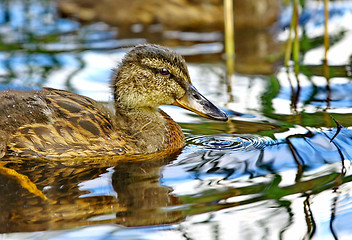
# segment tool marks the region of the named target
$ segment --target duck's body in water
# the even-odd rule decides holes
[[[68,157],[107,154],[148,154],[160,152],[171,153],[176,151],[185,145],[184,136],[179,126],[157,106],[169,104],[180,106],[212,119],[226,121],[227,116],[199,93],[192,85],[185,61],[181,56],[166,48],[155,45],[141,45],[132,49],[125,57],[120,65],[115,71],[113,82],[115,113],[110,112],[101,104],[87,97],[61,90],[46,88],[40,91],[6,91],[0,92],[0,157],[10,156]]]

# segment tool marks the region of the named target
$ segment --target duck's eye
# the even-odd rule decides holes
[[[160,74],[165,76],[170,74],[169,70],[165,68],[161,68],[159,71]]]

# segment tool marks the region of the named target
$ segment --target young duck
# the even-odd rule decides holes
[[[0,93],[0,157],[8,156],[33,157],[65,157],[99,155],[148,154],[162,152],[170,154],[185,146],[184,136],[179,126],[164,112],[157,107],[166,104],[179,106],[190,110],[204,117],[217,120],[226,121],[228,117],[198,92],[192,85],[185,61],[181,56],[166,48],[156,45],[138,45],[128,52],[115,72],[113,79],[113,87],[115,106],[115,112],[110,112],[101,104],[90,98],[66,91],[46,88],[40,91],[17,91],[9,90]]]

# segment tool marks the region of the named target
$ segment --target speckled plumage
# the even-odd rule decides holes
[[[173,104],[182,105],[181,100],[191,90],[193,95],[200,94],[192,87],[186,64],[182,57],[166,48],[155,45],[141,45],[132,49],[125,57],[120,65],[115,71],[112,84],[114,92],[115,104],[115,113],[110,112],[101,104],[90,98],[66,91],[46,88],[40,91],[15,91],[11,90],[0,92],[0,157],[7,156],[16,156],[27,157],[31,156],[46,157],[67,157],[101,155],[148,154],[159,152],[172,153],[185,146],[184,136],[179,126],[165,113],[157,107],[162,104]],[[215,119],[219,116],[218,120],[226,120],[225,115],[200,95],[195,97],[201,106],[204,102],[206,107],[215,108],[209,113],[190,108],[186,105],[182,106],[203,115]],[[215,113],[211,112],[215,109]]]
[[[1,142],[7,142],[5,149],[8,155],[25,156],[66,157],[105,154],[117,154],[136,153],[135,139],[131,138],[122,132],[117,131],[114,127],[114,120],[106,109],[92,99],[61,90],[49,89],[45,89],[41,91],[23,92],[19,97],[18,92],[12,91],[8,91],[0,93],[0,100],[6,98],[8,101],[0,103],[1,112],[0,117],[0,124]]]

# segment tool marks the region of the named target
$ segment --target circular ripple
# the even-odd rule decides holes
[[[198,136],[187,140],[189,146],[193,146],[199,148],[210,150],[234,150],[238,151],[242,150],[261,149],[267,146],[272,145],[275,141],[269,137],[251,136],[232,136],[217,135],[213,136]]]

